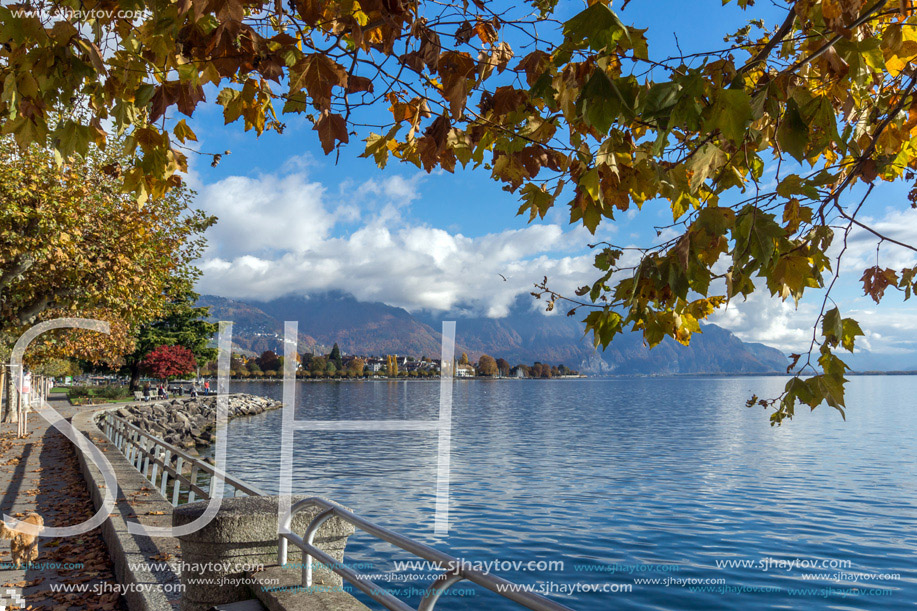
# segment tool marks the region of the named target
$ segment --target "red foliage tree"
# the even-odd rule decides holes
[[[182,376],[194,372],[197,366],[196,360],[191,350],[183,346],[175,345],[161,345],[152,350],[144,359],[141,364],[141,368],[154,377],[161,379],[167,379]]]
[[[261,370],[265,372],[271,370],[277,371],[282,369],[282,365],[279,357],[271,350],[266,350],[259,358],[255,359]]]

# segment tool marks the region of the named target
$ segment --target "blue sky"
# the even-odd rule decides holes
[[[533,283],[548,275],[552,285],[569,292],[593,278],[588,243],[597,239],[581,228],[569,227],[563,205],[532,225],[516,215],[518,200],[489,179],[486,171],[425,172],[393,161],[382,171],[370,160],[359,158],[364,143],[355,140],[341,151],[339,163],[323,154],[309,122],[290,116],[283,136],[269,131],[259,138],[244,132],[240,123],[224,127],[220,107],[208,101],[188,121],[199,137],[198,149],[209,152],[231,151],[215,169],[206,157],[193,156],[189,181],[198,192],[197,205],[219,216],[221,221],[209,234],[210,246],[201,264],[205,272],[199,291],[246,299],[267,299],[290,293],[344,290],[366,300],[377,300],[414,310],[451,311],[461,307],[487,316],[503,316],[518,295],[530,292]],[[778,25],[784,13],[765,1],[748,15],[733,5],[722,7],[720,0],[685,2],[633,0],[620,15],[625,23],[646,29],[652,56],[676,54],[675,37],[684,53],[724,47],[723,35],[737,30],[750,16],[763,18],[768,28]],[[857,281],[863,268],[875,259],[875,243],[857,235],[846,270],[834,295],[844,314],[860,317],[869,333],[863,345],[893,365],[917,367],[917,343],[911,330],[917,320],[898,295],[890,295],[879,311],[862,293]],[[815,293],[797,308],[760,294],[745,303],[735,303],[713,320],[748,340],[764,342],[790,352],[805,348],[821,298]],[[863,212],[902,239],[917,244],[917,218],[907,206],[907,185],[879,187]],[[638,214],[621,214],[616,221],[600,227],[598,236],[620,244],[647,245],[655,239],[654,226],[671,223],[671,213],[664,203],[651,202]],[[882,264],[898,267],[915,262],[906,253],[883,248]],[[565,1],[560,5],[562,19],[571,16],[583,8],[582,2]]]

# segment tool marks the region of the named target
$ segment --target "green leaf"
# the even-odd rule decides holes
[[[77,153],[81,155],[86,155],[91,138],[88,127],[76,123],[72,121],[65,121],[53,132],[53,136],[58,145],[58,149],[65,155],[72,153]]]
[[[553,196],[543,188],[532,183],[528,183],[521,189],[521,198],[523,202],[516,214],[521,215],[526,211],[530,211],[529,222],[533,221],[537,217],[544,218],[549,209],[553,206],[554,200]]]
[[[689,168],[693,173],[691,176],[689,184],[692,192],[696,192],[701,185],[709,178],[715,176],[718,170],[726,164],[727,158],[725,153],[718,147],[712,143],[708,143],[696,154],[692,158],[689,163]]]
[[[804,195],[809,198],[814,200],[821,199],[815,184],[810,180],[805,180],[795,174],[790,174],[780,181],[776,190],[777,194],[783,197],[789,198],[795,195]]]
[[[586,332],[593,331],[593,340],[596,348],[600,345],[604,348],[610,344],[615,335],[622,332],[623,328],[622,324],[623,320],[621,315],[611,310],[598,310],[590,313],[582,322],[586,324]]]
[[[717,92],[706,126],[708,131],[718,130],[728,139],[737,144],[741,144],[745,137],[747,129],[753,118],[750,95],[742,89],[722,89]]]
[[[597,2],[581,12],[566,22],[563,29],[564,35],[568,40],[575,42],[585,40],[592,49],[599,50],[613,45],[627,33],[622,23],[611,9],[601,3]]]
[[[827,348],[823,348],[822,353],[818,360],[825,374],[832,376],[843,376],[843,375],[849,367],[839,358],[832,353]]]
[[[777,242],[784,237],[784,229],[774,221],[774,215],[762,211],[749,204],[738,216],[734,236],[736,241],[734,255],[742,258],[750,256],[760,268],[765,270],[770,268],[776,249]]]
[[[836,307],[825,313],[822,323],[822,333],[828,343],[835,347],[838,343],[843,335],[843,325],[839,310]]]
[[[794,402],[798,400],[806,404],[810,404],[813,399],[813,393],[805,381],[797,377],[795,377],[788,381],[785,388],[787,395]]]
[[[853,353],[854,345],[855,336],[865,336],[857,321],[851,318],[844,318],[842,325],[843,328],[841,341],[842,347]]]
[[[622,99],[609,78],[602,70],[596,69],[583,89],[577,102],[585,122],[592,126],[601,134],[606,134],[614,121],[618,118],[622,109]]]
[[[810,407],[814,408],[823,401],[830,406],[835,408],[845,417],[843,409],[845,407],[844,388],[845,379],[841,376],[837,375],[826,375],[815,376],[807,381],[809,387],[813,389],[814,396],[813,400],[818,399],[817,403],[807,403]]]
[[[617,249],[605,248],[595,256],[594,265],[597,268],[603,271],[609,271],[616,263],[619,258],[623,255],[623,251]]]
[[[800,112],[798,105],[795,100],[791,99],[787,102],[785,111],[777,131],[777,141],[782,150],[788,153],[801,162],[806,158],[806,151],[809,141],[809,130]]]
[[[597,168],[593,168],[583,174],[579,181],[579,184],[592,200],[599,202],[601,197],[599,175]]]

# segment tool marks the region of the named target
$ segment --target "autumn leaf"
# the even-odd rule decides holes
[[[312,99],[317,108],[324,110],[330,107],[333,87],[345,87],[347,83],[347,74],[343,67],[330,58],[322,54],[310,54],[298,62],[290,71],[290,91],[294,92],[305,88]]]
[[[865,270],[860,280],[863,284],[864,294],[869,296],[878,304],[884,295],[885,291],[888,286],[897,286],[898,281],[897,274],[894,270],[887,268],[883,269],[878,266],[874,266]]]
[[[343,117],[340,115],[325,111],[316,123],[313,129],[317,131],[323,148],[326,154],[333,150],[337,142],[347,143],[349,140],[346,123]]]
[[[457,118],[462,117],[470,88],[469,78],[473,76],[476,69],[476,65],[473,59],[466,53],[449,51],[442,54],[439,60],[439,73],[442,78],[442,95],[448,102],[452,115]]]

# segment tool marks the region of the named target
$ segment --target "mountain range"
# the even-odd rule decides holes
[[[651,350],[644,346],[641,334],[631,332],[618,336],[606,350],[594,349],[590,338],[585,336],[581,316],[547,315],[531,309],[531,301],[521,296],[508,315],[502,318],[471,317],[412,312],[377,302],[363,302],[343,293],[326,293],[306,297],[286,297],[264,302],[235,300],[209,295],[200,296],[199,305],[210,307],[211,320],[234,321],[233,342],[237,350],[259,354],[265,350],[282,351],[283,321],[298,321],[300,353],[315,347],[321,351],[337,343],[344,353],[368,355],[396,354],[438,357],[441,350],[441,320],[456,320],[456,353],[466,352],[472,360],[485,353],[513,364],[539,361],[555,365],[561,364],[591,374],[652,375],[709,373],[783,373],[788,363],[785,354],[762,344],[743,342],[730,332],[712,324],[702,325],[702,334],[696,334],[687,348],[668,338]]]

